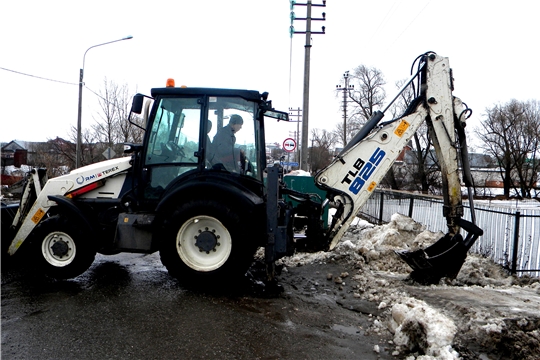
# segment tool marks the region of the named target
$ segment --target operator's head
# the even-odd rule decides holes
[[[235,133],[239,131],[242,127],[243,123],[243,121],[242,117],[236,114],[235,114],[230,117],[229,124]]]

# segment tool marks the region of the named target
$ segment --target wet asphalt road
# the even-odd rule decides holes
[[[375,353],[372,347],[381,340],[363,333],[370,323],[367,316],[340,307],[329,295],[314,296],[305,293],[292,277],[283,282],[284,292],[276,296],[263,296],[250,290],[229,294],[196,291],[183,288],[169,275],[161,264],[158,255],[122,254],[108,257],[99,255],[89,271],[75,279],[67,281],[44,280],[23,269],[11,266],[2,268],[1,319],[1,359],[290,359],[385,359],[394,358],[385,352]]]

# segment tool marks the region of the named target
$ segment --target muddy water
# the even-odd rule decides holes
[[[99,255],[91,270],[71,281],[57,281],[45,280],[20,267],[2,268],[1,359],[159,359],[163,358],[210,359],[384,359],[396,358],[385,352],[384,340],[366,334],[364,330],[370,325],[367,315],[347,310],[322,296],[313,296],[292,283],[285,283],[283,292],[279,295],[262,297],[250,290],[233,294],[220,294],[187,290],[170,277],[160,262],[158,255],[121,254],[107,257]],[[376,344],[379,352],[373,350]]]

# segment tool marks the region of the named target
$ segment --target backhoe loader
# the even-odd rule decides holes
[[[392,120],[382,121],[385,111],[377,111],[373,116],[330,164],[313,177],[314,184],[327,195],[294,191],[285,185],[282,166],[267,166],[265,150],[265,123],[269,121],[288,121],[288,114],[274,109],[267,93],[249,90],[180,87],[171,86],[151,89],[151,96],[135,95],[131,112],[144,117],[144,144],[125,144],[126,156],[78,168],[66,175],[48,179],[44,169],[35,169],[28,173],[22,198],[18,206],[2,206],[2,256],[12,256],[21,252],[39,272],[58,279],[77,277],[90,267],[97,253],[108,255],[121,252],[160,253],[161,260],[172,276],[201,285],[229,282],[244,274],[251,264],[256,250],[263,247],[269,280],[273,278],[275,261],[300,250],[331,251],[338,243],[359,211],[422,123],[427,123],[440,166],[444,192],[443,216],[447,219],[448,233],[431,247],[413,252],[402,251],[398,253],[413,269],[412,276],[420,281],[436,282],[443,277],[456,277],[469,249],[482,232],[475,222],[473,203],[470,199],[471,222],[463,219],[461,180],[471,192],[471,180],[464,127],[470,111],[461,100],[453,96],[453,77],[448,59],[429,51],[418,58],[418,68],[406,85],[415,87],[416,97],[404,114]],[[306,236],[300,239],[294,237],[295,224],[301,217]],[[322,213],[331,207],[335,210],[329,222],[323,221]]]

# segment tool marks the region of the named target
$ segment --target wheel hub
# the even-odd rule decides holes
[[[51,249],[54,255],[61,258],[62,257],[68,254],[69,248],[69,246],[67,242],[60,238],[57,238],[54,243],[51,247]]]
[[[216,251],[216,246],[220,246],[219,240],[220,236],[216,234],[215,228],[211,230],[207,227],[203,229],[199,229],[199,234],[195,236],[196,241],[195,244],[199,249],[200,252],[205,252],[208,254],[212,251]]]

